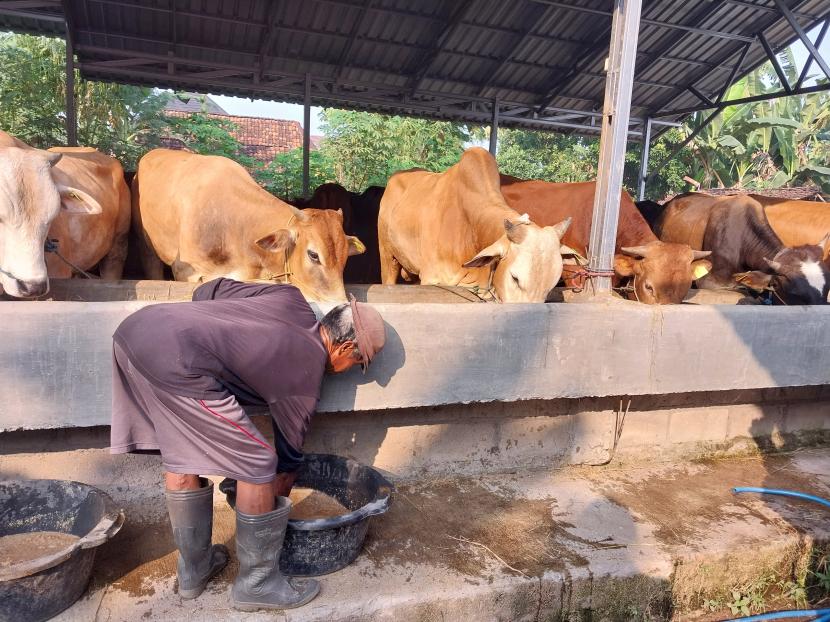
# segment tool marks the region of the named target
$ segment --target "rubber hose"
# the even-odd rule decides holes
[[[830,609],[813,609],[811,610],[805,610],[783,611],[760,614],[747,617],[725,620],[722,622],[758,622],[767,620],[771,620],[806,617],[811,616],[818,616],[818,620],[812,622],[819,622],[819,620],[824,620],[826,616],[830,615]]]
[[[830,508],[830,500],[810,494],[794,491],[782,489],[771,489],[752,487],[736,487],[732,489],[734,493],[750,492],[755,493],[786,496],[796,498],[803,499],[815,502]]]
[[[815,619],[813,622],[830,622],[830,614],[823,616]]]

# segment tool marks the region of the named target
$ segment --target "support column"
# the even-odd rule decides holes
[[[489,146],[489,151],[495,158],[497,151],[498,130],[499,116],[499,103],[497,98],[493,103],[493,109],[491,127]]]
[[[652,124],[652,119],[647,117],[643,121],[643,139],[637,189],[637,200],[642,201],[645,197],[646,186],[648,178],[648,166],[650,151],[650,147]]]
[[[589,269],[606,274],[593,279],[594,291],[600,295],[610,294],[612,273],[622,185],[624,160],[626,149],[642,0],[615,0],[609,56],[607,60],[607,73],[603,112],[597,184],[593,208],[592,225],[589,247]]]
[[[71,36],[67,27],[66,48],[66,82],[65,105],[65,117],[67,141],[68,146],[77,146],[77,129],[76,110],[74,76],[74,51]]]
[[[310,121],[311,91],[311,82],[310,75],[306,73],[305,80],[304,107],[303,142],[303,195],[306,200],[310,197],[309,181],[310,173],[309,169],[310,147]]]

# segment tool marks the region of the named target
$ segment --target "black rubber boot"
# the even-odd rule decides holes
[[[199,478],[203,486],[199,490],[165,491],[167,505],[175,543],[179,552],[177,571],[180,596],[185,599],[194,599],[202,593],[209,580],[223,569],[229,558],[228,548],[221,544],[211,545],[213,517],[213,483],[206,479]]]
[[[279,561],[292,502],[286,497],[277,497],[277,509],[261,515],[249,515],[236,511],[236,546],[239,570],[232,589],[232,604],[237,610],[252,611],[259,609],[285,609],[299,607],[311,601],[319,592],[319,583],[313,579],[290,579],[279,571]]]

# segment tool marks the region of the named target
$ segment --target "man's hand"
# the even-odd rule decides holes
[[[273,483],[274,490],[274,494],[276,497],[280,496],[287,497],[289,496],[295,481],[297,473],[295,471],[290,473],[277,473],[276,477]]]

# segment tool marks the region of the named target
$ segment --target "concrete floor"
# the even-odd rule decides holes
[[[561,470],[426,481],[399,486],[388,514],[374,518],[364,550],[356,562],[344,570],[321,578],[322,595],[304,608],[278,613],[239,613],[229,608],[229,588],[236,570],[234,561],[196,601],[182,601],[175,592],[175,554],[159,497],[154,520],[129,520],[121,533],[98,553],[94,578],[86,596],[56,621],[262,620],[311,621],[403,620],[434,621],[467,620],[710,620],[728,618],[729,609],[713,612],[702,607],[708,598],[726,604],[731,588],[748,590],[761,576],[774,576],[783,581],[807,567],[813,546],[830,542],[828,512],[817,504],[753,495],[733,496],[731,486],[744,485],[789,488],[830,497],[830,450],[823,447],[784,456],[760,456],[676,466],[666,465],[620,469],[613,467],[573,467]],[[216,497],[215,540],[233,546],[233,516],[221,497]],[[767,607],[795,608],[770,588],[766,595]]]

